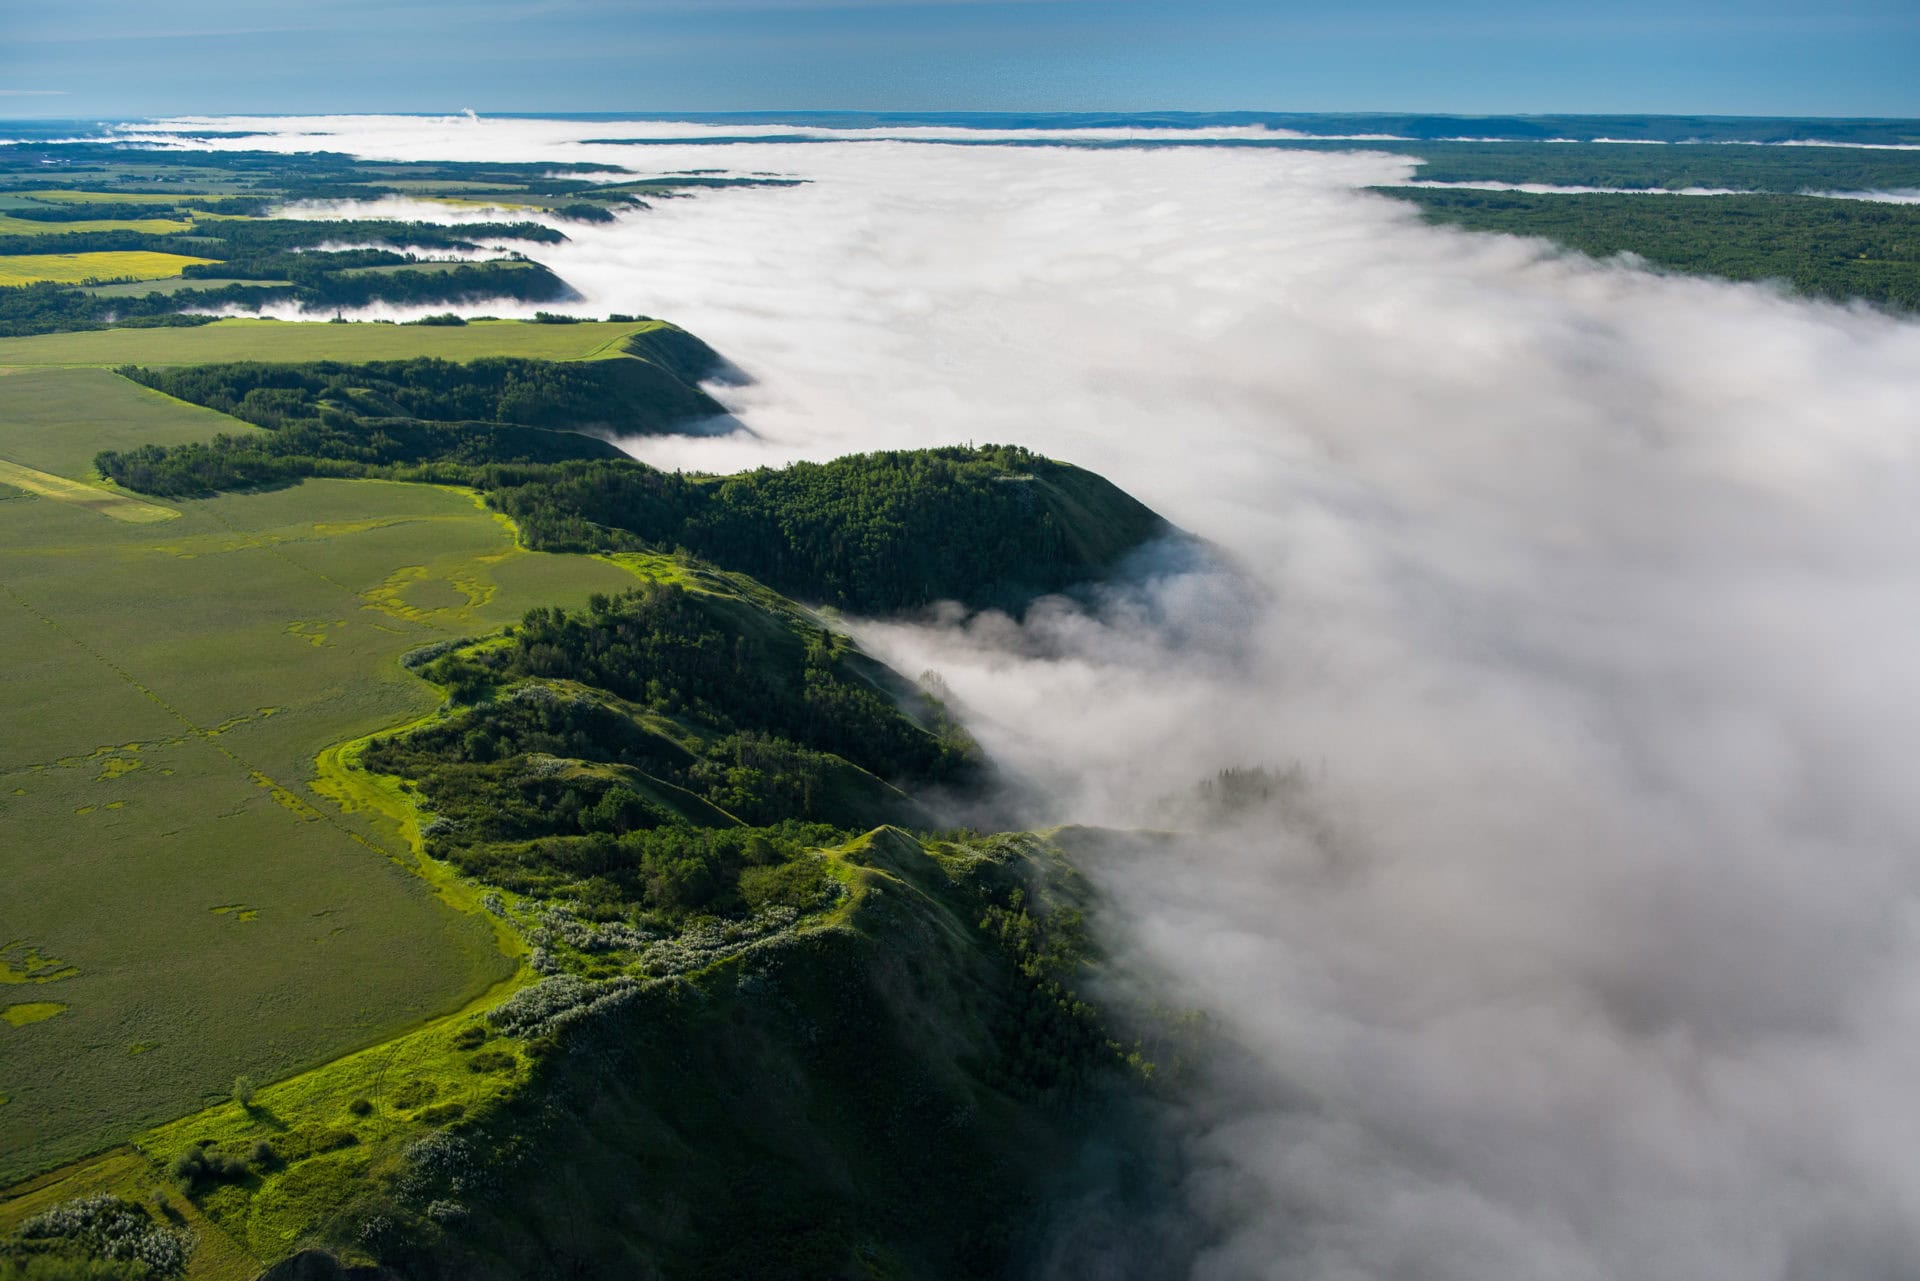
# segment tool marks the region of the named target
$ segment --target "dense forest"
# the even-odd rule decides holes
[[[1539,236],[1599,258],[1629,252],[1659,267],[1744,281],[1777,280],[1810,297],[1839,301],[1858,299],[1901,311],[1920,310],[1920,206],[1775,195],[1694,197],[1609,194],[1548,194],[1382,187],[1382,193],[1418,204],[1427,221],[1475,230]]]
[[[359,764],[401,778],[434,817],[425,832],[430,851],[532,913],[533,968],[549,976],[487,1016],[494,1034],[525,1039],[537,1065],[527,1087],[399,1180],[366,1188],[359,1217],[383,1228],[350,1244],[417,1277],[511,1277],[552,1256],[554,1227],[586,1205],[590,1227],[565,1233],[567,1265],[575,1275],[840,1276],[858,1260],[883,1274],[992,1277],[1043,1246],[1044,1207],[1081,1190],[1075,1152],[1095,1135],[1105,1165],[1144,1150],[1137,1107],[1154,1067],[1078,989],[1095,954],[1082,921],[1085,886],[1029,837],[922,840],[877,825],[924,812],[854,762],[865,761],[907,788],[966,786],[981,775],[978,752],[923,695],[778,600],[710,578],[699,590],[658,582],[577,610],[535,609],[500,642],[436,645],[411,664],[451,693],[451,710],[423,728],[369,742]],[[668,1197],[685,1211],[670,1219],[609,1214],[609,1199],[645,1171],[650,1205]],[[471,1177],[476,1161],[512,1175],[504,1182]]]
[[[656,583],[616,597],[595,597],[588,612],[535,609],[513,630],[507,644],[456,650],[420,665],[420,673],[448,688],[465,710],[427,728],[368,746],[363,766],[410,779],[439,819],[429,834],[430,849],[471,875],[513,892],[560,896],[606,911],[676,914],[723,905],[752,907],[779,886],[738,884],[748,866],[772,866],[805,844],[824,845],[886,822],[909,821],[923,814],[899,788],[967,785],[980,774],[977,751],[930,702],[834,635],[741,595]]]
[[[431,358],[389,362],[284,364],[241,363],[158,370],[128,368],[123,374],[158,390],[279,433],[314,423],[346,436],[372,436],[394,418],[448,423],[489,422],[568,430],[603,430],[619,434],[648,434],[703,417],[719,416],[725,411],[694,384],[715,359],[705,345],[682,330],[662,328],[628,340],[635,358],[586,361],[546,361],[512,357],[486,357],[463,363]]]
[[[1741,144],[1669,145],[1656,143],[1594,144],[1577,143],[1529,144],[1452,142],[1376,143],[1380,148],[1421,158],[1417,179],[1435,182],[1501,182],[1677,191],[1689,187],[1780,194],[1828,191],[1880,191],[1920,188],[1920,152],[1814,147],[1762,147]]]

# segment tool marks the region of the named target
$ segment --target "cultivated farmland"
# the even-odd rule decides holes
[[[41,282],[78,283],[132,279],[156,279],[178,276],[185,266],[208,263],[210,259],[167,253],[143,251],[64,254],[0,255],[0,287]]]
[[[515,321],[479,321],[455,327],[231,319],[188,328],[111,329],[0,339],[0,366],[116,366],[132,363],[154,366],[207,364],[247,360],[275,362],[400,360],[427,357],[464,361],[491,356],[516,356],[554,361],[622,357],[622,341],[633,334],[660,327],[656,321],[549,324]]]
[[[36,236],[124,230],[158,235],[187,231],[191,224],[182,220],[163,218],[113,219],[89,219],[59,222],[47,222],[11,217],[0,211],[0,235],[29,235]]]
[[[151,524],[109,519],[83,505],[0,485],[0,643],[9,655],[9,713],[31,729],[0,742],[0,811],[11,837],[0,853],[0,1091],[0,1182],[109,1143],[141,1125],[182,1114],[224,1094],[237,1069],[268,1080],[384,1038],[478,995],[510,971],[485,920],[447,908],[428,881],[399,865],[407,846],[370,816],[346,814],[311,787],[322,749],[423,714],[438,694],[399,667],[401,653],[437,639],[493,629],[532,605],[581,599],[634,581],[608,561],[529,553],[465,492],[379,482],[318,481],[277,492],[179,503],[180,517]],[[158,441],[236,424],[95,372],[8,376],[0,416],[0,454],[40,473],[78,475],[92,451],[149,427]],[[63,388],[88,405],[85,415],[60,402]]]

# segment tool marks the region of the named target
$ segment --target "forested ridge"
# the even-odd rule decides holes
[[[418,670],[450,691],[462,711],[426,729],[372,743],[361,757],[365,767],[410,778],[440,820],[429,834],[430,850],[474,876],[517,892],[562,895],[598,910],[678,913],[736,900],[737,880],[749,863],[770,864],[802,838],[817,846],[921,813],[900,788],[970,785],[981,777],[978,751],[927,698],[832,634],[740,595],[655,582],[617,597],[595,597],[588,611],[531,610],[503,645],[473,646],[433,659]],[[731,829],[761,828],[758,842]]]
[[[1901,311],[1920,310],[1920,206],[1784,195],[1660,196],[1629,194],[1549,194],[1400,187],[1377,190],[1417,204],[1428,221],[1467,229],[1544,237],[1597,258],[1630,252],[1660,267],[1745,281],[1780,280],[1806,296],[1836,301],[1858,299]]]
[[[427,650],[413,667],[449,691],[450,707],[428,726],[369,742],[359,765],[403,779],[430,815],[428,849],[483,885],[513,896],[544,979],[487,1016],[497,1036],[525,1039],[536,1063],[526,1087],[462,1132],[462,1145],[365,1190],[360,1214],[386,1226],[348,1245],[420,1277],[515,1277],[547,1255],[555,1218],[585,1204],[593,1228],[568,1235],[569,1269],[578,1276],[840,1276],[855,1259],[910,1276],[997,1277],[1035,1248],[1051,1200],[1074,1193],[1074,1152],[1092,1135],[1110,1160],[1136,1142],[1134,1109],[1155,1069],[1118,1021],[1078,992],[1095,953],[1081,918],[1086,889],[1044,844],[1025,837],[912,836],[888,824],[925,811],[854,763],[864,761],[904,788],[965,788],[982,778],[979,752],[930,699],[779,600],[708,574],[699,587],[657,582],[576,610],[534,609],[506,637]],[[608,1213],[643,1169],[651,1205],[670,1197],[686,1209],[672,1219]],[[514,1173],[505,1186],[473,1179],[471,1162]],[[462,1208],[457,1232],[433,1212],[451,1196]]]

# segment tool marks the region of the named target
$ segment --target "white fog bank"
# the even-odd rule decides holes
[[[1248,1053],[1192,1105],[1183,1210],[1210,1241],[1190,1266],[1195,1278],[1721,1281],[1886,1279],[1920,1272],[1920,791],[1911,778],[1920,753],[1920,325],[1719,282],[1671,279],[1554,254],[1537,242],[1428,229],[1408,208],[1352,189],[1409,177],[1410,163],[1383,153],[1005,148],[863,143],[646,148],[645,165],[790,173],[806,186],[705,192],[530,251],[586,295],[579,311],[642,311],[686,325],[756,379],[719,392],[753,437],[630,442],[650,462],[714,469],[888,447],[1011,440],[1097,470],[1220,550],[1226,566],[1148,576],[1084,605],[1044,604],[1026,617],[857,624],[865,643],[907,673],[938,670],[988,751],[1043,790],[1036,822],[1146,823],[1157,800],[1229,765],[1304,766],[1313,822],[1248,826],[1186,841],[1167,858],[1096,861],[1132,968],[1157,971]],[[604,124],[338,121],[271,125],[315,131],[292,143],[399,157],[604,159]]]

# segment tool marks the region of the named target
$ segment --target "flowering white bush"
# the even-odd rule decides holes
[[[111,1195],[99,1194],[62,1203],[23,1222],[17,1234],[24,1239],[59,1239],[74,1242],[95,1258],[142,1263],[157,1276],[174,1277],[184,1271],[192,1246],[191,1233],[156,1223],[140,1206]]]

